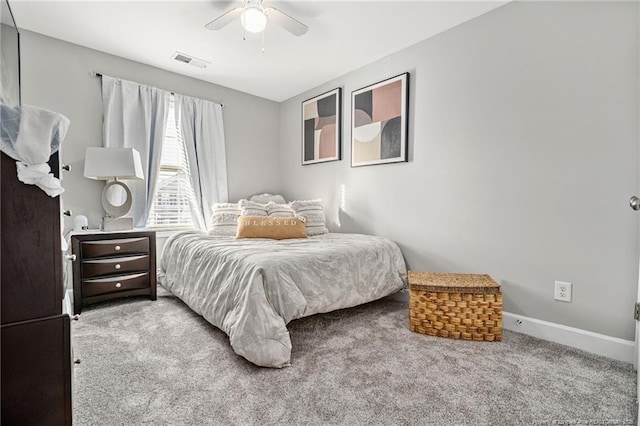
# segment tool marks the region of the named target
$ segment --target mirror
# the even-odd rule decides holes
[[[102,193],[102,203],[105,211],[109,217],[120,217],[125,215],[130,210],[132,203],[132,199],[130,190],[123,182],[117,181],[110,181],[105,186]]]
[[[15,106],[19,105],[21,101],[20,84],[20,54],[19,33],[8,0],[1,0],[0,16],[0,102],[9,106]]]

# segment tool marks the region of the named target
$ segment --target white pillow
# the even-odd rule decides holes
[[[242,216],[268,216],[267,205],[266,203],[260,203],[244,199],[241,199],[238,204],[240,208]]]
[[[240,215],[241,211],[239,205],[236,203],[217,203],[213,205],[212,226],[209,232],[210,235],[221,236],[235,236],[237,231],[237,219]]]
[[[294,212],[289,204],[278,204],[273,202],[269,202],[266,206],[268,216],[273,217],[294,217]]]
[[[328,229],[326,227],[325,217],[322,205],[322,201],[318,199],[319,200],[312,200],[294,201],[290,203],[290,205],[294,212],[294,216],[301,216],[306,218],[306,223],[307,235],[311,236],[328,233]]]
[[[266,193],[256,194],[250,197],[249,201],[251,201],[262,204],[267,204],[271,202],[278,204],[286,204],[285,198],[281,195]]]

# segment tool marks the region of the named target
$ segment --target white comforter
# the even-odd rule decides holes
[[[332,233],[304,239],[275,240],[216,237],[200,232],[189,231],[177,234],[169,238],[165,244],[160,264],[159,279],[162,286],[184,301],[189,307],[226,333],[235,352],[257,365],[269,367],[284,367],[290,365],[291,343],[286,326],[291,320],[315,314],[358,305],[395,293],[403,288],[406,266],[398,246],[387,238],[355,234],[342,234]]]

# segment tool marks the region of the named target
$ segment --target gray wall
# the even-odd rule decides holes
[[[638,216],[627,206],[630,195],[638,192],[638,4],[634,2],[516,2],[505,6],[281,104],[281,176],[288,199],[323,198],[332,230],[385,235],[398,242],[411,269],[491,274],[503,287],[506,311],[633,341],[634,337],[633,305],[636,297],[638,277]],[[350,97],[353,90],[409,70],[410,74],[410,162],[350,169]],[[301,101],[336,87],[344,88],[343,161],[301,167]],[[554,279],[574,283],[572,304],[553,301]]]
[[[100,79],[89,75],[93,71],[162,88],[174,92],[221,102],[226,105],[223,111],[227,152],[229,198],[234,201],[252,194],[278,187],[277,167],[279,163],[278,152],[273,147],[278,145],[279,121],[279,105],[274,102],[223,87],[162,70],[118,57],[26,31],[21,31],[22,103],[39,106],[62,113],[72,121],[61,151],[63,162],[72,166],[72,172],[64,174],[63,185],[66,191],[62,197],[65,208],[88,217],[91,227],[97,228],[104,213],[99,199],[104,183],[84,178],[83,174],[85,150],[88,146],[102,146],[102,111]],[[72,225],[70,219],[66,219],[65,227],[69,229]]]

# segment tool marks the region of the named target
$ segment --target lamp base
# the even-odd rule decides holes
[[[101,229],[104,231],[124,231],[133,229],[133,217],[116,217],[118,218],[110,217],[103,217],[102,221],[102,225]]]

